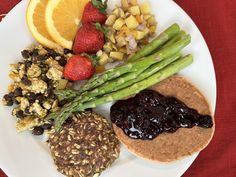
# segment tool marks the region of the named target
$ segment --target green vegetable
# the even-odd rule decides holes
[[[181,54],[179,53],[177,53],[177,54],[158,63],[154,64],[147,69],[135,79],[129,81],[116,87],[114,91],[127,87],[133,84],[143,80],[160,70],[168,65],[174,61],[180,58]]]
[[[134,84],[130,87],[128,87],[118,91],[112,93],[97,99],[92,100],[83,104],[82,105],[82,106],[77,110],[82,111],[89,108],[94,108],[100,105],[110,102],[119,100],[134,94],[136,94],[145,89],[175,74],[189,65],[193,62],[193,58],[190,54],[172,63],[163,69],[144,80]],[[57,121],[55,122],[59,122],[59,120]]]
[[[178,33],[180,30],[180,28],[178,24],[173,24],[167,29],[163,32],[150,43],[148,44],[135,54],[128,59],[128,62],[134,61],[150,54],[155,50],[156,50],[163,44]]]
[[[86,109],[95,107],[109,102],[118,100],[137,93],[153,85],[170,76],[178,72],[184,68],[192,63],[193,59],[191,55],[189,55],[176,61],[170,64],[161,70],[152,75],[146,79],[143,80],[123,89],[119,90],[98,98],[90,100],[90,101],[84,103],[77,100],[80,97],[78,97],[72,102],[66,105],[63,109],[63,111],[60,111],[60,114],[57,114],[57,117],[55,121],[55,131],[59,131],[62,125],[67,118],[74,112],[79,111],[83,111]]]
[[[149,56],[133,62],[108,70],[101,74],[97,74],[92,77],[83,87],[80,91],[79,93],[84,93],[82,92],[87,91],[97,87],[101,85],[107,81],[117,78],[125,73],[137,71],[142,68],[148,66],[164,59],[170,57],[176,53],[180,52],[181,48],[182,49],[190,43],[191,39],[190,35],[185,35],[182,39],[175,43],[165,48],[164,48],[157,52]]]
[[[65,89],[61,90],[56,90],[55,89],[54,94],[56,94],[56,96],[57,96],[59,100],[66,100],[71,99],[77,96],[78,96],[78,92],[70,89]]]
[[[180,31],[178,34],[164,44],[162,47],[163,48],[167,47],[176,42],[180,40],[185,36],[186,36],[186,33],[184,31]]]
[[[152,75],[153,74],[179,58],[180,58],[181,55],[182,54],[178,53],[174,55],[173,56],[155,64],[154,64],[147,69],[145,68],[139,71],[131,73],[124,74],[121,78],[118,78],[107,82],[91,91],[83,93],[82,95],[84,95],[88,94],[93,97],[105,94],[106,93],[113,92],[131,85],[144,79]],[[67,89],[65,90],[56,90],[55,93],[58,97],[59,95],[59,99],[71,99],[75,97],[81,95],[76,91],[75,91]]]

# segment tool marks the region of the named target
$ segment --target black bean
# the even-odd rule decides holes
[[[16,103],[18,106],[19,102],[16,98],[17,97],[13,97],[13,101],[15,105]]]
[[[14,91],[14,97],[22,96],[22,89],[19,87],[17,87]]]
[[[39,61],[38,60],[37,56],[33,56],[35,57],[32,57],[32,61],[34,64],[38,64]]]
[[[24,112],[21,110],[20,110],[16,112],[16,117],[19,118],[23,118],[24,116]]]
[[[45,124],[41,126],[43,127],[42,128],[45,130],[51,129],[52,125],[53,124]]]
[[[55,51],[55,50],[47,48],[46,50],[47,50],[49,55],[54,58],[57,56],[61,55],[59,54]]]
[[[48,87],[49,89],[53,89],[54,87],[55,81],[51,80],[48,82]]]
[[[72,53],[72,51],[68,49],[65,48],[64,51],[65,56],[67,54]]]
[[[27,106],[24,111],[24,113],[30,115],[31,114],[30,109],[30,108],[31,107]]]
[[[48,98],[53,99],[56,97],[52,89],[49,88],[47,91],[47,94]]]
[[[30,58],[30,51],[26,50],[23,50],[21,53],[22,57],[26,59]]]
[[[39,66],[42,72],[42,73],[46,74],[49,69],[49,66],[48,65],[44,63],[40,63]]]
[[[9,95],[10,97],[14,97],[14,92],[10,92]]]
[[[13,104],[13,98],[10,94],[6,94],[6,96],[5,94],[3,98],[6,103],[5,102],[6,106],[12,106]]]
[[[22,83],[29,86],[30,85],[33,83],[28,79],[26,75],[24,75],[22,79]]]
[[[38,61],[45,61],[48,57],[44,55],[38,55],[37,58]]]
[[[30,92],[26,94],[26,98],[28,99],[30,103],[34,103],[36,99],[36,94],[34,92]]]
[[[25,62],[25,69],[27,70],[31,67],[32,63],[31,61],[27,60]]]
[[[41,78],[44,82],[49,83],[51,80],[47,77],[45,73],[41,75]]]
[[[40,101],[38,102],[41,103],[45,100],[45,97],[41,94],[37,94],[36,96],[36,100]]]
[[[36,128],[35,126],[32,132],[32,134],[36,135],[39,136],[37,135],[42,135],[44,133],[44,129],[40,126],[36,126]]]
[[[62,57],[58,60],[58,62],[61,66],[65,66],[67,62],[66,58],[64,56],[60,56]]]
[[[50,55],[47,53],[44,55],[46,59],[50,58]]]
[[[66,100],[62,100],[58,102],[58,106],[61,107],[67,103],[67,101]]]
[[[39,53],[39,49],[33,49],[32,53],[32,57],[37,57],[39,55],[38,51]]]

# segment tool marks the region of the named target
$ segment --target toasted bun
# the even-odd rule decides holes
[[[215,128],[215,123],[213,119],[214,124],[212,128],[203,128],[196,126],[190,129],[186,128],[182,128],[178,129],[175,133],[163,133],[158,136],[152,140],[137,140],[129,138],[128,136],[124,134],[122,129],[118,128],[115,124],[113,124],[114,130],[119,140],[126,146],[129,151],[138,156],[142,158],[154,161],[161,162],[172,162],[183,158],[192,154],[200,151],[206,147],[212,138]],[[174,76],[163,81],[152,87],[151,89],[155,90],[164,95],[169,96],[173,96],[184,102],[188,107],[196,109],[199,113],[204,114],[212,115],[208,104],[204,96],[191,84],[187,80],[182,77]]]

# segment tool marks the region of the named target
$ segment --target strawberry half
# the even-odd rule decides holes
[[[74,42],[73,48],[73,52],[76,54],[83,53],[95,53],[103,48],[104,44],[104,36],[103,32],[102,32],[95,27],[95,25],[89,24],[84,24],[77,32]]]
[[[102,0],[92,0],[92,1],[87,3],[84,9],[83,15],[82,18],[82,22],[83,24],[88,23],[94,23],[98,22],[102,24],[104,24],[107,18],[106,13],[106,9],[107,7],[106,0],[103,4]]]
[[[75,55],[70,58],[65,66],[64,70],[64,74],[63,72],[65,78],[72,81],[84,80],[88,79],[94,74],[95,70],[94,66],[93,68],[93,63],[91,59],[87,57],[79,55]]]

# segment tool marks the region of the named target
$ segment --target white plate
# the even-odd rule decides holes
[[[54,165],[48,150],[47,145],[43,142],[41,138],[33,136],[29,133],[17,133],[14,128],[15,122],[15,118],[11,116],[11,108],[5,107],[1,103],[0,110],[0,159],[0,166],[6,173],[10,177],[58,177],[63,175],[58,173]],[[180,73],[186,77],[198,87],[206,97],[210,104],[212,110],[214,113],[216,101],[216,86],[215,75],[211,57],[207,46],[200,32],[189,16],[176,4],[171,0],[149,0],[153,11],[159,23],[158,32],[162,31],[172,23],[177,22],[187,32],[191,34],[192,38],[192,43],[183,51],[186,53],[192,53],[195,60],[192,65]],[[4,19],[0,25],[0,81],[1,85],[0,90],[0,98],[7,92],[7,87],[11,82],[8,76],[9,69],[9,64],[21,60],[20,51],[29,45],[34,42],[27,28],[25,20],[25,13],[28,0],[24,0],[13,9]],[[195,159],[197,154],[191,156],[175,163],[164,165],[138,159],[123,148],[120,157],[111,168],[102,173],[101,177],[142,177],[146,176],[151,177],[157,176],[170,177],[180,176],[185,172]],[[108,105],[99,109],[108,116]],[[119,0],[110,0],[110,6],[119,2]]]

